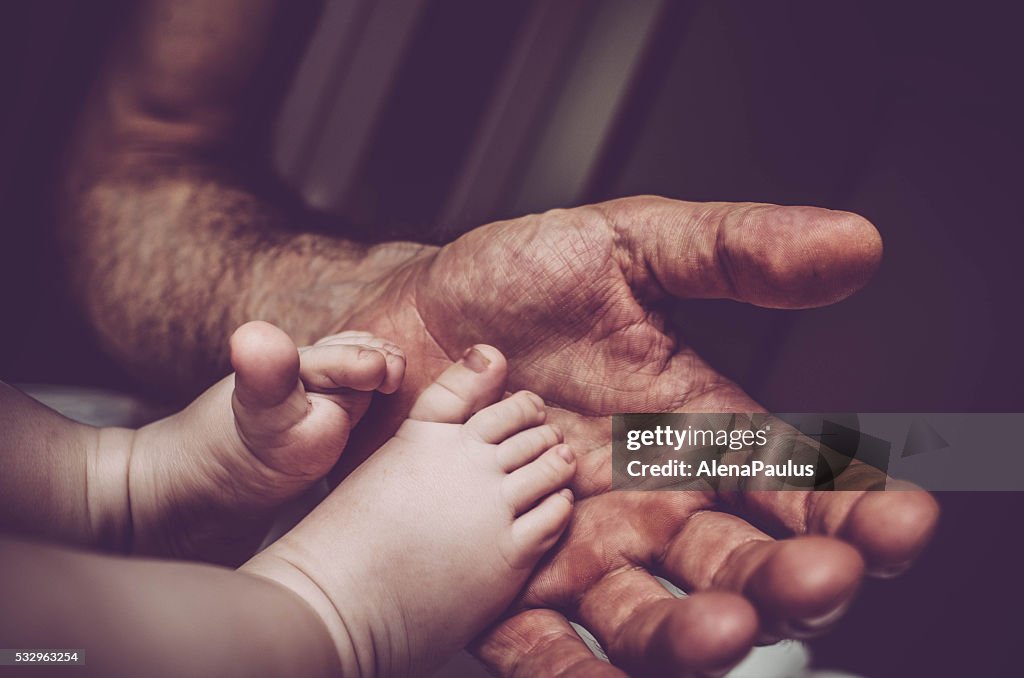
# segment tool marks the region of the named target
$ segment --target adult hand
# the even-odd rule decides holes
[[[714,371],[677,337],[660,311],[671,298],[726,298],[772,308],[805,308],[838,302],[862,286],[877,268],[883,247],[876,229],[859,215],[822,209],[751,204],[692,203],[643,196],[490,224],[413,261],[387,280],[337,329],[358,328],[400,341],[409,359],[406,383],[375,415],[376,423],[358,431],[364,456],[404,415],[413,397],[472,343],[496,345],[509,359],[511,389],[527,388],[543,396],[579,460],[574,490],[579,498],[569,532],[535,574],[511,616],[480,639],[475,652],[499,675],[620,675],[616,669],[595,659],[566,622],[571,617],[594,632],[615,664],[637,672],[723,669],[740,660],[756,640],[814,634],[836,619],[853,596],[865,572],[889,576],[906,568],[927,542],[938,516],[937,503],[924,492],[747,492],[726,496],[686,492],[611,492],[610,415],[617,412],[754,411],[761,409],[741,389]],[[651,575],[659,573],[695,595],[676,600]],[[777,541],[754,526],[747,518],[792,535]],[[343,458],[342,474],[361,458],[350,449]]]
[[[260,199],[247,181],[253,173],[248,151],[261,148],[268,114],[311,25],[308,12],[282,12],[282,0],[220,2],[149,0],[117,42],[80,121],[65,178],[63,240],[83,309],[105,346],[136,374],[197,386],[226,365],[226,338],[236,326],[257,317],[273,321],[304,343],[339,329],[365,329],[400,342],[409,358],[405,387],[376,411],[383,423],[398,424],[417,392],[473,342],[493,343],[509,357],[513,388],[526,387],[543,395],[579,456],[576,516],[567,537],[534,578],[517,615],[480,642],[479,655],[503,675],[611,670],[593,662],[562,616],[577,618],[596,632],[616,662],[630,666],[709,666],[742,655],[755,632],[754,607],[764,630],[781,634],[842,604],[856,587],[864,561],[875,572],[904,567],[927,540],[937,514],[933,499],[918,493],[745,494],[731,497],[676,493],[610,493],[609,414],[628,411],[752,409],[756,405],[676,340],[658,309],[673,297],[725,297],[772,307],[804,307],[836,302],[863,284],[877,265],[881,245],[873,227],[854,215],[807,208],[683,203],[644,197],[490,224],[439,250],[394,242],[366,250],[339,238],[292,233],[304,221],[289,208]],[[661,572],[691,591],[726,590],[675,601],[657,587],[649,572]],[[795,538],[774,542],[739,516],[787,529]],[[367,432],[388,435],[394,426],[362,426],[364,454],[375,448]],[[242,148],[243,173],[218,161]]]

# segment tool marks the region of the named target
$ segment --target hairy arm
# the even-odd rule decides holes
[[[316,219],[277,185],[265,170],[267,132],[277,98],[315,14],[275,0],[232,0],[210,4],[201,0],[151,0],[140,7],[113,48],[79,121],[61,190],[62,237],[76,291],[86,315],[106,349],[139,376],[192,390],[227,370],[226,341],[232,330],[247,320],[261,318],[279,325],[304,344],[340,325],[373,296],[369,291],[384,279],[401,285],[401,272],[409,263],[432,255],[434,249],[406,242],[371,246],[310,232]]]
[[[331,329],[363,329],[401,342],[410,365],[400,391],[374,407],[372,424],[359,426],[340,463],[351,468],[396,428],[417,393],[474,342],[494,344],[509,358],[510,386],[538,392],[579,456],[576,510],[568,533],[532,579],[514,615],[481,640],[477,653],[501,675],[623,675],[592,657],[567,622],[577,618],[596,634],[615,662],[645,675],[720,668],[743,657],[755,635],[785,635],[842,607],[851,599],[865,569],[891,574],[908,566],[927,543],[939,515],[934,499],[923,493],[830,493],[811,502],[805,493],[787,492],[718,497],[701,493],[611,493],[609,415],[616,412],[759,411],[761,406],[694,354],[661,311],[674,298],[728,298],[769,308],[806,308],[836,303],[865,284],[878,266],[882,247],[876,228],[856,215],[808,207],[688,202],[638,197],[491,224],[468,233],[441,250],[391,243],[367,249],[345,241],[295,233],[310,221],[240,167],[258,167],[266,125],[246,113],[269,110],[249,88],[265,76],[263,44],[282,44],[270,0],[225,0],[218,2],[151,0],[115,53],[83,120],[66,186],[68,248],[88,312],[108,347],[140,373],[192,383],[225,366],[223,347],[230,328],[251,317],[274,321],[302,342]],[[677,601],[650,574],[666,575],[695,595]],[[792,537],[777,540],[755,527],[767,523]]]

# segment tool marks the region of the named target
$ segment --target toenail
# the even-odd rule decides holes
[[[484,372],[490,364],[490,361],[484,354],[474,347],[472,347],[463,354],[463,361],[466,366],[475,372],[480,373]]]
[[[558,447],[557,452],[560,457],[568,464],[572,464],[575,460],[575,456],[571,449],[567,445],[563,445]]]
[[[574,500],[574,496],[571,490],[567,488],[565,488],[561,490],[560,489],[559,494],[564,498],[571,504],[572,504]]]

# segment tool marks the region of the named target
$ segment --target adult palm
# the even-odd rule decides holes
[[[343,324],[401,339],[409,359],[406,386],[376,413],[377,425],[363,428],[362,448],[369,451],[401,419],[415,394],[473,343],[491,343],[508,356],[511,390],[527,388],[541,395],[550,406],[550,418],[578,454],[577,505],[568,534],[540,566],[509,616],[479,640],[475,653],[501,675],[617,675],[617,668],[597,661],[568,625],[567,618],[577,619],[597,635],[614,664],[634,671],[718,670],[737,662],[758,639],[812,634],[836,619],[855,592],[866,570],[887,575],[905,568],[929,539],[939,512],[933,498],[922,492],[744,492],[726,496],[696,492],[611,492],[610,415],[617,412],[756,411],[760,407],[681,342],[662,312],[672,298],[727,298],[773,308],[803,308],[833,303],[856,291],[871,277],[881,258],[881,240],[873,225],[857,215],[815,208],[752,204],[690,203],[642,196],[489,224],[411,262],[380,284],[365,305]],[[676,600],[652,575],[670,579],[694,595]],[[793,536],[777,541],[752,524],[770,525]],[[870,472],[857,479],[867,484],[878,481]]]

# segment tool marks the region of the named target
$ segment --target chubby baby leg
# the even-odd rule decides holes
[[[269,578],[299,593],[319,614],[336,643],[345,675],[403,675],[424,673],[470,641],[507,607],[542,554],[553,546],[569,522],[573,497],[567,486],[575,471],[575,458],[556,430],[545,424],[543,401],[525,391],[496,402],[505,389],[506,362],[496,348],[477,345],[424,391],[393,438],[377,451],[294,529],[242,567],[243,571]]]

